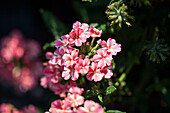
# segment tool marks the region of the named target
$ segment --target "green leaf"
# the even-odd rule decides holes
[[[43,47],[43,50],[45,50],[50,47],[54,47],[54,42],[50,42],[52,43],[45,43]]]
[[[112,86],[108,86],[110,87],[107,87],[106,91],[106,95],[110,94],[116,90],[116,87]]]
[[[126,73],[122,73],[122,74],[119,78],[119,82],[122,82],[126,77]]]
[[[42,16],[43,20],[45,24],[49,30],[54,36],[55,37],[59,36],[59,37],[64,34],[64,33],[68,31],[68,30],[64,23],[61,21],[55,16],[50,12],[46,11],[47,10],[40,9],[40,12]]]
[[[103,102],[102,95],[100,93],[98,96],[98,99],[102,102]]]
[[[88,26],[92,27],[92,26],[96,27],[100,24],[96,23],[92,23]]]
[[[92,2],[92,0],[91,0],[83,0],[81,1]]]
[[[109,110],[105,113],[127,113],[125,112],[124,112],[116,110]]]
[[[98,27],[96,28],[103,31],[104,33],[106,30],[106,24],[103,24]]]

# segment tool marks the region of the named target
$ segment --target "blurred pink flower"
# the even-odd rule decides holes
[[[10,104],[2,103],[0,106],[0,113],[39,113],[38,109],[33,105],[25,106],[22,108],[21,109],[21,110],[16,109],[12,104]]]
[[[42,73],[42,69],[43,69],[41,61],[38,59],[40,52],[40,46],[38,42],[29,39],[25,39],[22,35],[18,30],[13,30],[9,35],[5,37],[1,40],[0,49],[0,77],[8,83],[12,85],[17,89],[22,92],[27,91],[31,89],[37,85],[37,82]]]

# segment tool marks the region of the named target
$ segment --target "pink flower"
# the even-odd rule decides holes
[[[79,76],[78,72],[75,68],[75,65],[68,67],[64,67],[64,71],[62,73],[62,77],[66,80],[68,80],[71,76],[71,79],[75,81],[76,80],[80,77]]]
[[[21,92],[24,92],[29,90],[36,86],[38,80],[42,73],[42,67],[43,69],[42,63],[39,59],[40,47],[39,43],[35,41],[31,40],[25,39],[22,35],[18,30],[14,30],[7,36],[3,38],[1,43],[0,44],[0,74],[2,79],[9,84],[13,85],[15,88]]]
[[[46,52],[46,55],[45,55],[47,59],[51,59],[53,57],[53,53],[51,52]]]
[[[108,38],[110,39],[108,39],[106,44],[106,41],[102,41],[101,46],[109,50],[106,50],[112,54],[110,55],[116,55],[118,54],[116,53],[121,51],[121,44],[116,43],[115,39]]]
[[[90,33],[88,31],[87,33],[88,26],[89,28],[88,24],[83,23],[82,25],[81,23],[77,21],[77,22],[73,24],[73,30],[69,33],[70,37],[68,38],[69,44],[73,45],[80,46],[83,44],[81,43],[85,43],[88,37],[89,38],[90,37]]]
[[[102,69],[101,72],[105,74],[104,77],[104,78],[108,79],[112,77],[110,76],[113,76],[113,73],[111,69],[112,67],[112,65],[108,66],[107,66]]]
[[[65,53],[64,48],[57,48],[55,52],[54,51],[54,55],[49,61],[49,63],[52,64],[56,65],[56,64],[60,66],[62,65],[64,61],[63,60],[62,58]]]
[[[80,28],[84,30],[84,31],[88,30],[89,25],[85,23],[82,23],[82,24],[78,21],[76,21],[73,25],[73,29],[77,29]]]
[[[14,107],[10,104],[2,103],[0,106],[0,113],[11,113],[11,112],[13,108]]]
[[[102,33],[102,30],[100,30],[100,31],[93,26],[89,28],[90,36],[93,38],[100,37]]]
[[[84,89],[83,88],[75,87],[71,87],[69,90],[69,92],[73,94],[77,94],[81,95],[83,93]]]
[[[54,44],[56,48],[62,48],[65,50],[69,47],[69,42],[68,42],[69,37],[71,37],[67,34],[67,35],[61,36],[61,39],[57,39],[56,41],[54,41],[55,44]],[[61,39],[62,39],[62,40]]]
[[[23,107],[21,111],[24,113],[39,113],[38,109],[33,105],[31,105]]]
[[[71,107],[69,102],[65,100],[57,100],[51,103],[51,108],[49,109],[50,113],[71,113],[71,111],[70,107]]]
[[[55,66],[56,65],[48,65],[44,70],[44,75],[46,75],[47,82],[50,83],[50,82],[54,83],[58,83],[59,79],[61,78],[61,74]]]
[[[41,78],[40,81],[40,85],[45,88],[47,88],[48,84],[47,78],[45,76]]]
[[[67,100],[69,103],[70,101],[70,103],[72,107],[76,107],[83,104],[84,102],[84,98],[78,94],[71,94],[69,92],[65,100]]]
[[[98,67],[101,67],[102,68],[106,66],[107,65],[111,65],[112,57],[111,55],[107,54],[107,49],[104,49],[102,48],[97,50],[97,55],[94,55],[92,59],[92,61],[97,61],[98,63]]]
[[[65,97],[66,96],[65,93],[69,90],[69,86],[67,85],[61,85],[61,83],[57,83],[55,84],[51,83],[50,82],[49,87],[55,94],[60,96],[61,97]]]
[[[104,111],[102,107],[97,103],[93,102],[95,101],[90,100],[86,100],[84,103],[84,107],[79,107],[78,109],[78,113],[104,113]]]
[[[64,64],[66,67],[73,66],[73,63],[74,65],[77,61],[78,59],[77,55],[78,56],[79,51],[74,50],[70,53],[72,54],[64,54],[63,57],[64,61],[65,60]]]
[[[89,71],[87,75],[86,74],[86,78],[90,81],[94,80],[95,82],[100,81],[101,81],[104,75],[104,73],[101,73],[101,69],[98,67],[96,63],[92,62],[92,66],[91,66]]]
[[[77,69],[79,73],[83,74],[87,74],[89,70],[90,59],[86,57],[84,60],[81,58],[79,58],[78,62],[75,68],[76,68],[76,71]]]

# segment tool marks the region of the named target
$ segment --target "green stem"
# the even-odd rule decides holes
[[[94,51],[98,48],[99,45],[97,44],[96,46],[92,48],[90,52],[88,53],[87,57],[90,57]]]

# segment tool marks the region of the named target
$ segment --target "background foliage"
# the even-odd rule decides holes
[[[85,22],[103,30],[103,35],[103,39],[108,40],[104,37],[111,37],[116,39],[122,46],[122,51],[115,57],[116,65],[113,69],[115,73],[113,78],[110,84],[115,85],[107,88],[105,94],[100,90],[102,89],[99,84],[94,85],[88,95],[93,95],[99,92],[102,92],[96,99],[98,102],[103,101],[102,105],[109,109],[116,109],[130,113],[146,113],[155,112],[153,113],[168,112],[170,109],[170,88],[169,65],[170,61],[169,56],[170,34],[169,30],[170,30],[170,0],[94,0],[75,0],[69,1],[65,0],[58,2],[54,0],[45,1],[41,1],[41,3],[36,3],[33,1],[26,1],[24,2],[19,1],[11,2],[1,2],[0,5],[1,9],[0,14],[2,18],[0,18],[0,36],[1,38],[12,30],[18,28],[28,37],[32,37],[41,42],[43,46],[42,57],[46,62],[44,55],[46,51],[52,49],[53,41],[65,33],[72,27],[71,25],[76,21]],[[48,110],[50,104],[56,97],[52,92],[39,86],[35,89],[24,94],[19,94],[1,81],[0,88],[0,103],[5,102],[9,102],[14,104],[19,107],[24,104],[33,104],[44,110]],[[117,10],[121,10],[123,12],[118,13],[107,6],[111,5],[116,4]],[[121,9],[123,7],[125,10]]]

